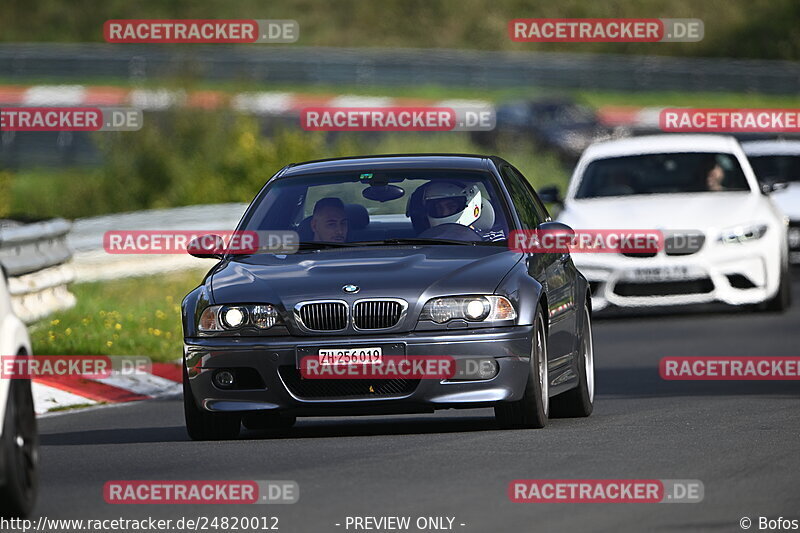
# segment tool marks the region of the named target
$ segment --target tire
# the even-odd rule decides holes
[[[9,388],[9,397],[4,421],[2,442],[0,442],[0,453],[4,454],[5,471],[3,475],[3,483],[0,487],[0,518],[27,517],[35,505],[38,489],[38,434],[30,382],[29,380],[13,380]]]
[[[760,310],[768,312],[785,312],[791,305],[791,285],[789,272],[787,267],[782,268],[780,278],[779,287],[775,296],[771,299],[765,302],[760,308]]]
[[[545,326],[543,310],[539,309],[534,324],[534,330],[530,361],[530,370],[523,396],[519,401],[501,403],[495,406],[495,417],[501,428],[543,428],[547,423],[549,411],[549,382],[547,366],[547,334]]]
[[[294,426],[296,422],[296,417],[283,415],[278,413],[268,412],[253,412],[242,415],[242,422],[245,428],[252,430],[287,430]]]
[[[583,323],[581,327],[579,346],[578,372],[579,382],[577,387],[554,397],[551,403],[551,417],[588,417],[592,414],[595,389],[595,380],[591,315],[589,308],[584,306]]]
[[[239,414],[227,413],[212,413],[201,410],[196,403],[188,382],[188,373],[184,366],[183,375],[183,395],[185,420],[187,431],[191,439],[198,441],[235,439],[239,434],[241,426],[241,418]]]

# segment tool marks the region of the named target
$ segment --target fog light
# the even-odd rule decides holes
[[[235,381],[233,373],[227,370],[222,370],[217,372],[214,376],[214,381],[217,386],[221,388],[231,388],[234,384]]]
[[[497,364],[495,360],[491,359],[483,359],[478,366],[477,372],[479,379],[490,379],[496,376],[497,372]]]
[[[470,381],[489,380],[494,378],[498,372],[498,365],[495,359],[491,357],[485,358],[472,358],[458,359],[456,362],[456,372],[454,376],[448,379],[448,381]]]

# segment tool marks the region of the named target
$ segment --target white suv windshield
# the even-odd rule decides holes
[[[580,198],[587,198],[649,194],[687,193],[733,191],[749,191],[750,187],[735,156],[723,153],[664,153],[662,154],[648,154],[601,159],[591,162],[587,167],[575,197]]]

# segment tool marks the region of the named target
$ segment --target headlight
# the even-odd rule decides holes
[[[454,319],[461,319],[472,322],[503,321],[516,319],[516,313],[510,301],[506,297],[489,295],[491,296],[460,296],[437,298],[431,300],[426,303],[420,316],[420,320],[430,320],[437,323],[445,323]]]
[[[759,239],[766,233],[768,226],[764,224],[755,224],[751,225],[746,225],[729,228],[721,231],[721,234],[718,240],[724,244],[741,243]]]
[[[227,307],[219,313],[220,318],[223,325],[226,329],[234,329],[243,325],[247,317],[246,310],[240,307]]]
[[[264,330],[269,329],[279,321],[279,315],[274,306],[269,304],[256,304],[252,305],[219,305],[207,307],[202,313],[198,323],[198,329],[202,332],[215,332],[235,330],[248,327]]]

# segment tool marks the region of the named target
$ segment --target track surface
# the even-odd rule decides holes
[[[758,516],[800,518],[800,414],[798,382],[663,382],[658,376],[658,360],[664,356],[753,355],[800,356],[800,283],[795,275],[793,310],[783,315],[737,313],[695,314],[600,320],[594,323],[598,392],[594,414],[590,418],[553,420],[545,430],[498,431],[490,410],[448,411],[419,416],[302,419],[292,431],[278,436],[248,432],[235,442],[191,443],[185,434],[180,400],[153,401],[49,417],[41,420],[41,493],[37,513],[52,518],[74,518],[238,516],[279,516],[280,532],[345,532],[345,516],[412,516],[455,516],[454,531],[475,532],[518,531],[740,531],[739,518],[749,516],[758,531]],[[106,481],[124,479],[220,479],[295,480],[300,484],[300,502],[293,505],[245,506],[124,506],[105,504],[101,490]],[[705,485],[705,501],[697,504],[513,504],[506,495],[509,481],[522,478],[609,478],[700,479]]]

